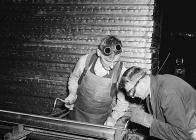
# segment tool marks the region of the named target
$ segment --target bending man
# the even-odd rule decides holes
[[[127,96],[134,98],[134,97],[138,97],[142,99],[146,99],[148,105],[148,109],[150,113],[146,113],[144,110],[137,107],[129,107],[123,110],[126,110],[122,116],[126,117],[131,121],[142,125],[146,127],[150,128],[150,135],[161,139],[168,140],[185,140],[196,139],[196,93],[195,89],[186,82],[178,77],[171,75],[167,74],[161,75],[152,75],[148,74],[147,70],[142,68],[136,67],[131,67],[123,74],[122,79],[119,85],[120,87],[125,90]],[[109,120],[113,120],[113,122],[116,122],[118,118],[112,117],[120,110],[115,110]],[[117,106],[121,106],[119,103]],[[112,124],[115,125],[115,123]]]

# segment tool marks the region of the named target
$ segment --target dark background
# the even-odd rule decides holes
[[[194,4],[193,0],[185,1],[179,1],[175,0],[171,1],[167,0],[161,2],[162,12],[162,38],[160,46],[160,68],[163,63],[164,63],[165,59],[166,61],[162,68],[159,73],[167,73],[174,74],[175,62],[176,58],[183,58],[184,60],[184,64],[186,72],[185,75],[185,80],[191,84],[192,86],[196,87],[196,63],[195,59],[196,55],[195,53],[196,41],[196,26],[195,28],[196,23],[195,18],[196,8]],[[168,59],[166,60],[167,56],[168,56]]]

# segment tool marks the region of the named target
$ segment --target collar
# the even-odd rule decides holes
[[[100,58],[99,56],[97,60],[95,63],[94,70],[96,75],[101,76],[103,76],[110,73],[110,71],[105,69],[101,63]]]

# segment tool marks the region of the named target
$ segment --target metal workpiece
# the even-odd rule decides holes
[[[1,110],[0,111],[0,122],[11,124],[13,124],[13,126],[20,125],[18,124],[23,125],[23,127],[24,131],[19,131],[22,132],[26,132],[27,136],[29,135],[29,137],[36,135],[40,135],[40,137],[45,135],[45,137],[49,137],[50,135],[54,138],[58,138],[59,136],[62,138],[71,137],[75,138],[88,139],[98,139],[117,140],[121,140],[124,135],[125,135],[127,130],[123,128],[108,127],[108,126],[101,125],[97,125],[85,123],[77,122],[69,120],[56,118],[55,117],[51,117],[36,115],[22,113],[9,111]],[[21,128],[21,125],[20,127],[17,128]]]

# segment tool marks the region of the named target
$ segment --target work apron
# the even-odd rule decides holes
[[[81,82],[81,83],[78,88],[77,97],[73,111],[70,114],[71,119],[74,120],[82,122],[86,122],[96,124],[104,124],[111,110],[112,98],[110,94],[111,93],[112,79],[113,78],[110,78],[100,77],[91,72],[89,67],[86,73]]]

